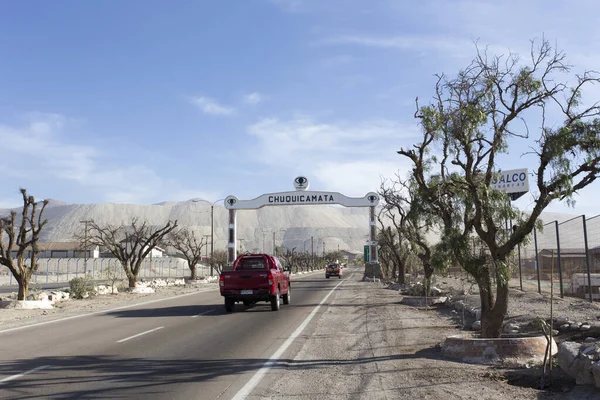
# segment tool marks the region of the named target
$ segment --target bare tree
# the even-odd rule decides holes
[[[109,225],[102,226],[94,221],[88,221],[87,244],[100,247],[106,250],[119,260],[127,276],[130,288],[136,287],[139,273],[144,260],[159,244],[163,242],[165,237],[173,231],[177,226],[177,221],[170,221],[165,225],[161,227],[155,227],[150,225],[146,222],[140,223],[138,218],[132,218],[130,225],[115,226]],[[83,232],[76,235],[76,237],[82,244],[85,239]]]
[[[24,300],[28,294],[29,283],[32,275],[37,271],[38,267],[37,260],[38,246],[37,246],[39,235],[47,220],[43,220],[43,213],[48,202],[44,200],[38,215],[38,205],[33,196],[28,195],[26,189],[20,188],[23,200],[23,206],[19,221],[17,218],[17,212],[12,211],[8,217],[0,218],[0,264],[6,266],[10,271],[19,285],[18,295],[17,300]],[[26,251],[29,250],[29,264],[26,263]],[[12,251],[16,251],[16,257],[13,258]]]
[[[402,179],[397,173],[395,177],[390,183],[383,181],[379,192],[384,202],[382,212],[392,223],[398,233],[400,242],[406,241],[407,245],[399,257],[398,261],[401,268],[402,279],[400,283],[404,283],[404,274],[409,250],[414,252],[421,262],[425,276],[424,285],[425,290],[428,294],[431,286],[431,279],[435,271],[434,254],[438,247],[429,244],[425,236],[437,224],[439,219],[428,210],[427,206],[423,205],[419,197],[417,188],[413,180]]]
[[[401,284],[405,284],[405,261],[407,253],[405,244],[396,227],[385,226],[380,213],[377,218],[380,225],[380,229],[378,235],[378,242],[379,248],[378,257],[381,268],[382,278],[386,280],[396,281]]]
[[[227,251],[223,250],[214,250],[212,256],[210,260],[210,264],[213,269],[213,270],[217,272],[217,274],[220,274],[223,269],[223,266],[227,264]]]
[[[167,243],[174,248],[181,252],[188,262],[188,266],[191,272],[191,279],[195,280],[197,276],[196,268],[197,264],[201,262],[203,250],[207,244],[204,238],[202,237],[198,239],[191,228],[187,227],[183,227],[178,230],[172,231],[170,235],[168,235]]]
[[[509,257],[517,245],[531,233],[542,211],[554,200],[572,201],[572,195],[594,181],[600,173],[600,108],[597,103],[582,108],[582,89],[600,81],[594,72],[574,76],[575,84],[571,86],[566,82],[572,77],[559,77],[570,72],[563,53],[553,49],[545,39],[538,45],[533,41],[526,65],[515,55],[489,58],[486,52],[478,49],[475,60],[455,78],[449,79],[442,75],[438,76],[434,101],[429,106],[417,107],[416,115],[423,130],[423,141],[410,149],[401,149],[398,153],[413,161],[413,175],[421,202],[443,221],[442,247],[476,280],[479,288],[482,310],[482,336],[499,338],[507,309],[510,277]],[[497,163],[500,154],[508,152],[509,146],[537,163],[535,205],[530,214],[523,214],[514,208],[506,194],[491,188],[502,166]],[[481,238],[490,253],[477,253],[472,248],[472,233]],[[525,117],[538,119],[541,126],[538,134],[533,137]],[[546,115],[550,110],[561,115],[562,124],[546,124]],[[506,219],[517,221],[515,229],[506,231],[502,226]],[[491,287],[495,273],[496,291]]]

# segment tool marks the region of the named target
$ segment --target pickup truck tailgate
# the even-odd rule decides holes
[[[244,270],[223,272],[224,279],[223,290],[263,289],[267,289],[272,285],[269,285],[268,278],[270,270]]]

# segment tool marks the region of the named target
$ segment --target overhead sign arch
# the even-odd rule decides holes
[[[237,210],[259,209],[266,206],[305,205],[341,205],[347,207],[369,207],[369,229],[370,245],[369,261],[373,262],[377,262],[376,222],[375,217],[375,208],[379,203],[379,195],[374,192],[369,192],[363,197],[348,197],[338,192],[318,191],[309,191],[309,182],[307,178],[303,176],[298,176],[294,181],[295,191],[268,193],[249,200],[241,200],[233,195],[227,196],[224,200],[224,207],[229,210],[228,241],[228,264],[232,264],[237,256],[236,214]]]

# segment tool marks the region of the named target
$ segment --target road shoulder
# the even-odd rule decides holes
[[[304,345],[286,367],[270,371],[269,376],[253,392],[249,399],[389,399],[393,398],[462,399],[482,399],[497,400],[510,398],[527,399],[556,398],[549,394],[535,389],[509,385],[501,376],[501,371],[492,367],[459,363],[443,359],[437,346],[448,336],[458,332],[450,316],[433,310],[427,311],[399,304],[400,297],[397,291],[384,289],[381,284],[360,281],[357,275],[345,282],[328,302],[316,324],[314,333],[304,341]]]

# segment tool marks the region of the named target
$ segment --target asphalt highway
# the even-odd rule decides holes
[[[291,305],[282,305],[279,312],[272,312],[267,302],[248,307],[238,304],[234,313],[226,313],[218,290],[209,290],[149,304],[95,314],[48,324],[42,324],[0,331],[0,398],[7,399],[98,399],[242,399],[263,385],[277,385],[276,371],[286,365],[302,347],[302,343],[309,337],[320,315],[335,295],[335,290],[343,290],[343,281],[359,269],[346,268],[344,279],[325,279],[322,271],[292,278]]]

